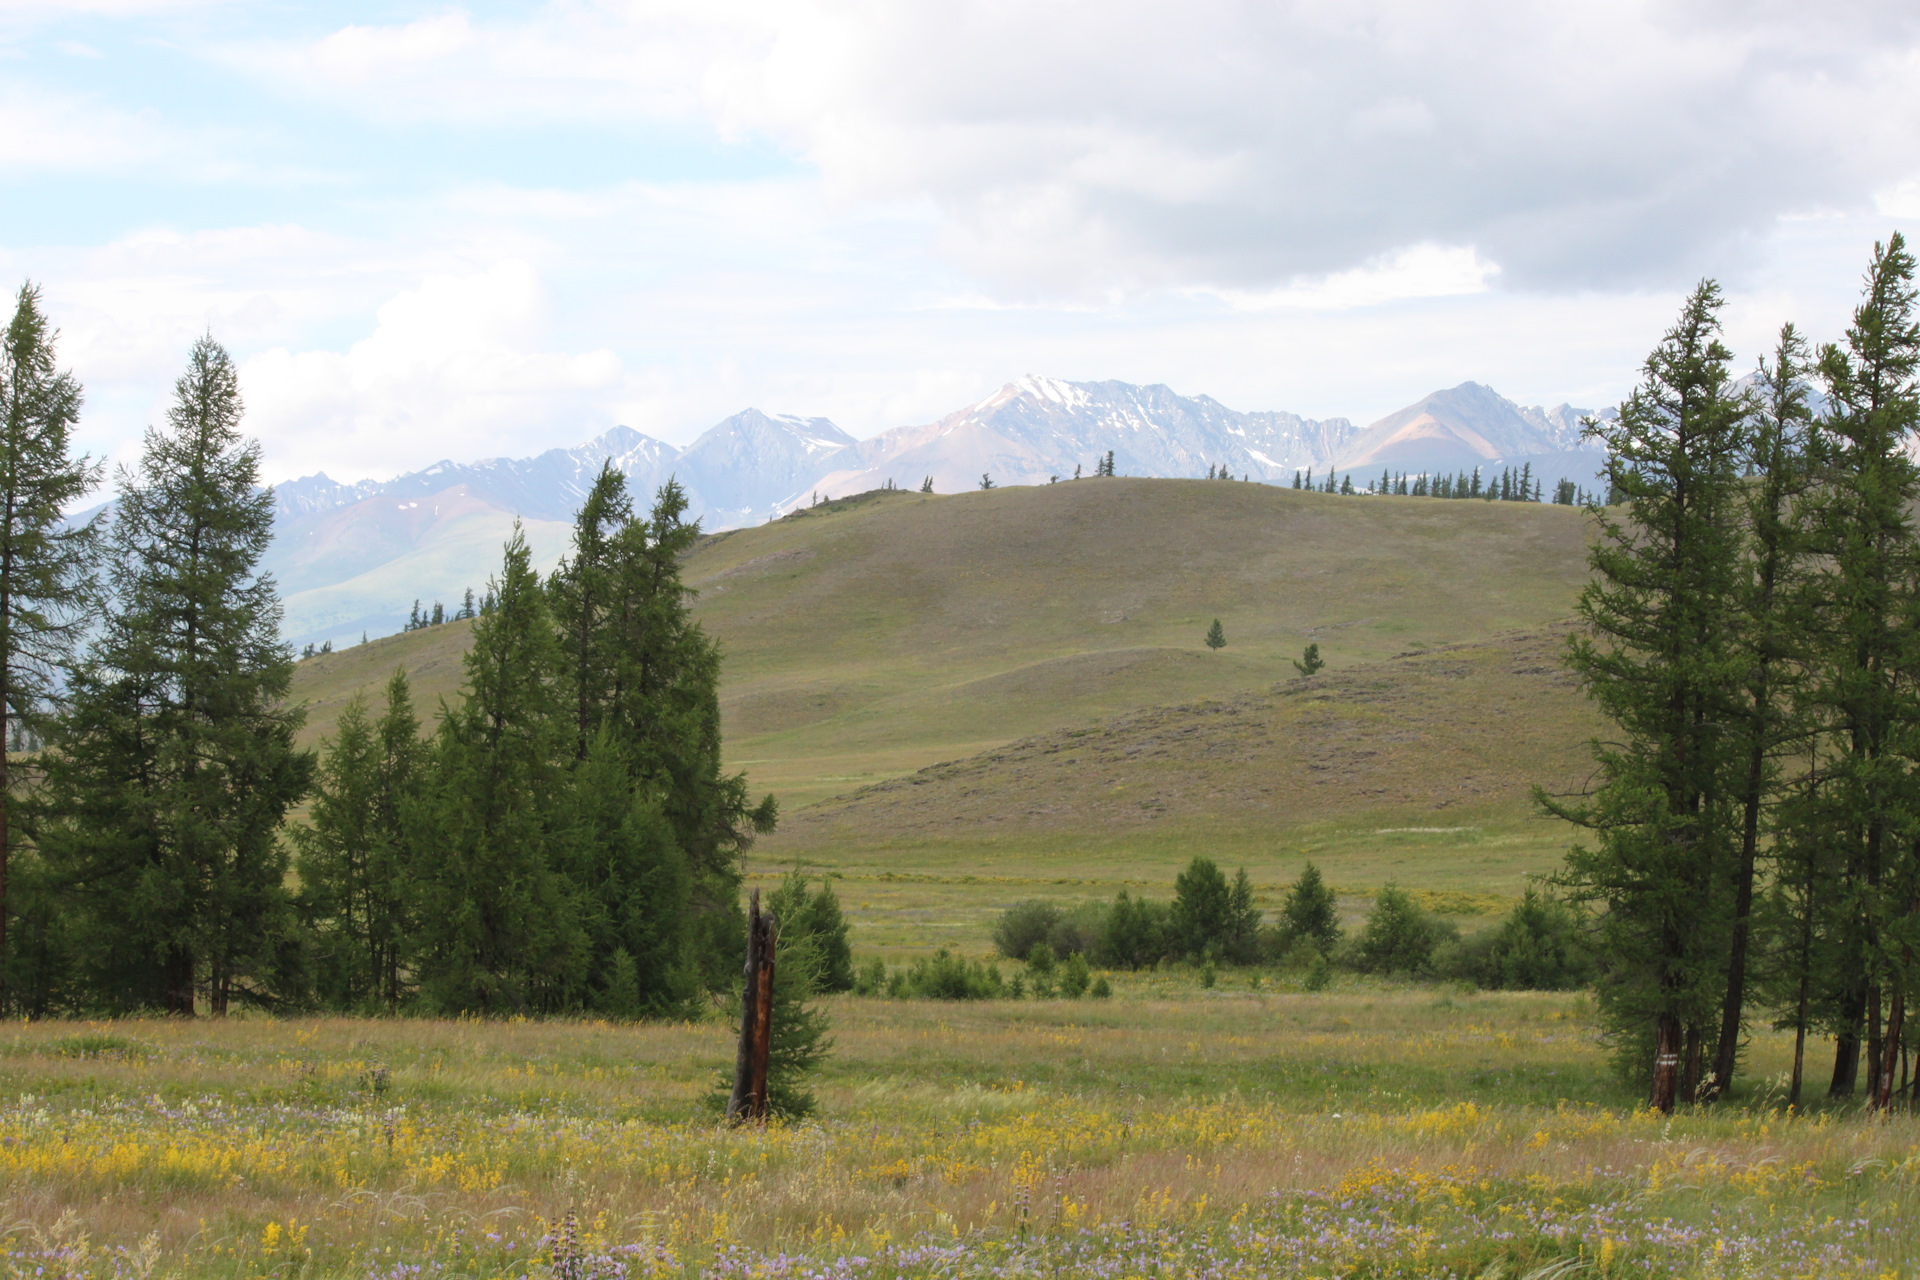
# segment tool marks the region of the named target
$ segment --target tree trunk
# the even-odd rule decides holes
[[[766,1119],[774,956],[773,922],[770,914],[762,912],[757,888],[751,896],[743,990],[742,1022],[736,1058],[735,1079],[726,1114],[729,1122],[736,1125],[750,1121],[762,1122]]]
[[[1686,1023],[1682,1073],[1679,1089],[1680,1097],[1691,1105],[1699,1100],[1703,1054],[1701,1030],[1697,1022]]]
[[[1736,1068],[1742,1027],[1758,833],[1765,759],[1763,749],[1757,742],[1748,761],[1741,848],[1736,875],[1733,932],[1730,944],[1727,980],[1717,1055],[1704,1099],[1711,1103],[1730,1088]]]
[[[1853,1092],[1857,1081],[1858,1061],[1860,1053],[1860,1040],[1856,1024],[1855,1028],[1841,1033],[1836,1038],[1836,1047],[1834,1067],[1829,1089],[1829,1098],[1841,1098],[1850,1096]]]
[[[1877,981],[1868,992],[1867,1019],[1866,1062],[1868,1075],[1866,1093],[1870,1106],[1879,1095],[1883,1045],[1882,1002],[1882,993]]]
[[[167,1013],[172,1016],[193,1017],[195,1012],[194,965],[191,953],[177,946],[168,948],[164,962],[163,976],[165,1007]]]
[[[1670,1115],[1675,1108],[1681,1058],[1681,1025],[1676,1015],[1662,1014],[1656,1019],[1656,1042],[1654,1067],[1649,1105],[1654,1109]]]

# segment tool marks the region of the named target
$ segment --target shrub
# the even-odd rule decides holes
[[[1404,890],[1390,884],[1380,891],[1359,937],[1355,955],[1357,966],[1366,971],[1384,974],[1421,974],[1431,972],[1436,947],[1455,933],[1453,925],[1438,920],[1418,905]]]
[[[1104,974],[1094,980],[1088,993],[1091,998],[1098,999],[1107,999],[1112,997],[1112,988],[1108,979]]]
[[[1582,934],[1580,916],[1571,906],[1529,891],[1502,922],[1458,944],[1435,961],[1443,976],[1463,978],[1489,989],[1568,990],[1586,986],[1593,978],[1593,961]]]
[[[1076,953],[1069,957],[1059,970],[1059,983],[1061,994],[1070,999],[1077,999],[1086,993],[1092,979],[1084,954]]]
[[[984,965],[978,961],[969,962],[941,947],[932,957],[917,957],[907,971],[907,985],[912,995],[927,999],[958,1000],[992,999],[1002,994],[1004,985],[997,967]]]
[[[1217,972],[1213,961],[1207,960],[1200,971],[1200,981],[1203,988],[1210,989],[1216,985],[1217,979]]]
[[[882,994],[887,988],[887,968],[884,961],[878,957],[874,957],[857,969],[853,990],[856,995],[871,996]]]
[[[1105,902],[1092,901],[1081,903],[1064,912],[1047,933],[1046,940],[1057,958],[1079,954],[1097,955],[1104,937],[1109,909]]]
[[[1047,941],[1054,928],[1062,923],[1064,914],[1057,905],[1043,900],[1031,899],[1016,904],[1005,911],[993,927],[992,934],[996,950],[1005,958],[1026,961],[1034,945]]]
[[[1106,913],[1102,938],[1096,954],[1104,964],[1136,970],[1150,967],[1167,954],[1167,940],[1170,911],[1165,905],[1131,897],[1123,890]]]

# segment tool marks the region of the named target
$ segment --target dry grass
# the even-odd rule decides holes
[[[998,1274],[1044,1261],[1071,1274],[1102,1275],[1143,1246],[1167,1252],[1170,1274],[1266,1274],[1310,1244],[1319,1265],[1356,1274],[1457,1274],[1502,1260],[1530,1266],[1600,1248],[1692,1275],[1731,1240],[1752,1274],[1780,1274],[1762,1246],[1785,1231],[1828,1262],[1855,1256],[1866,1274],[1907,1274],[1918,1130],[1910,1118],[1871,1124],[1839,1112],[1792,1119],[1765,1101],[1669,1120],[1636,1112],[1605,1074],[1582,996],[1461,994],[1359,983],[1319,995],[1240,989],[1203,994],[1173,976],[1122,977],[1115,1001],[955,1005],[835,1000],[838,1054],[822,1081],[819,1121],[754,1133],[715,1128],[699,1101],[731,1048],[723,1026],[319,1020],[18,1026],[1,1046],[0,1174],[9,1225],[0,1267],[98,1275],[574,1275],[552,1228],[571,1212],[596,1274],[761,1273],[842,1257],[839,1274]],[[1756,1078],[1778,1074],[1784,1046],[1768,1036],[1755,1047]]]

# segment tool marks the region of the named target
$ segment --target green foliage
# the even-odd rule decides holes
[[[1210,859],[1196,856],[1176,878],[1170,921],[1173,949],[1177,954],[1197,959],[1222,954],[1235,935],[1236,924],[1231,890],[1225,877]]]
[[[1578,913],[1565,904],[1530,891],[1500,924],[1444,950],[1436,957],[1435,966],[1442,976],[1465,979],[1488,989],[1533,990],[1573,990],[1587,985],[1596,973]]]
[[[111,607],[70,684],[66,713],[50,730],[40,844],[51,882],[60,884],[81,1003],[116,1010],[156,1008],[190,1014],[199,988],[213,1011],[298,994],[302,978],[279,830],[285,812],[306,790],[313,760],[292,745],[301,714],[284,706],[293,664],[278,634],[280,606],[272,579],[257,571],[273,530],[273,495],[259,485],[259,445],[242,438],[237,369],[220,345],[204,337],[193,348],[163,429],[149,429],[139,466],[123,475],[112,531]]]
[[[1324,954],[1330,954],[1339,942],[1341,934],[1335,894],[1325,883],[1321,873],[1315,864],[1307,862],[1299,878],[1290,889],[1281,909],[1281,930],[1285,945],[1290,948],[1302,939]]]
[[[1215,964],[1210,958],[1202,965],[1199,975],[1200,983],[1203,989],[1211,989],[1217,984],[1217,972]]]
[[[1212,650],[1217,651],[1228,643],[1220,620],[1215,618],[1206,633],[1204,639],[1205,644]]]
[[[1069,999],[1077,999],[1086,993],[1091,983],[1091,975],[1085,955],[1081,953],[1073,953],[1059,968],[1058,982],[1060,994]]]
[[[99,544],[99,519],[80,525],[67,521],[65,511],[99,482],[101,464],[73,455],[71,442],[83,396],[79,382],[56,366],[54,331],[40,309],[38,287],[24,283],[0,347],[0,749],[0,907],[0,1014],[6,1011],[15,983],[9,925],[22,904],[10,893],[10,866],[15,840],[10,811],[15,785],[10,754],[37,741],[95,595],[93,579]],[[29,979],[31,994],[25,1008],[41,1008],[49,995],[44,973],[38,983]],[[45,924],[29,927],[29,939],[44,939]],[[31,880],[38,868],[37,860],[27,868]]]
[[[1326,665],[1320,654],[1317,642],[1306,645],[1302,658],[1294,662],[1294,667],[1301,676],[1312,676]]]
[[[1628,505],[1624,515],[1596,512],[1598,535],[1589,558],[1595,573],[1579,604],[1585,626],[1569,643],[1569,663],[1617,731],[1595,749],[1600,784],[1590,800],[1547,807],[1593,832],[1597,843],[1572,849],[1559,880],[1576,900],[1597,906],[1605,964],[1598,990],[1602,1017],[1618,1036],[1658,1023],[1676,1054],[1684,1026],[1697,1038],[1718,1002],[1725,968],[1730,880],[1740,830],[1736,802],[1744,752],[1725,724],[1736,715],[1727,695],[1741,683],[1739,579],[1742,478],[1749,404],[1731,388],[1730,353],[1719,340],[1720,290],[1706,281],[1688,298],[1680,317],[1646,361],[1643,382],[1622,405],[1618,420],[1592,428],[1609,450],[1608,481]],[[1659,1105],[1673,1102],[1670,1084]]]
[[[1089,997],[1095,999],[1110,999],[1113,993],[1111,983],[1105,975],[1099,975],[1093,982],[1088,991]]]
[[[407,992],[401,976],[416,923],[410,890],[416,865],[423,749],[405,671],[396,671],[386,690],[386,709],[377,725],[369,722],[363,702],[357,697],[340,716],[333,741],[323,753],[310,806],[308,825],[292,829],[300,891],[298,905],[311,939],[314,994],[332,1008],[395,1011]]]
[[[898,994],[938,1000],[978,1000],[998,998],[1004,992],[1004,985],[997,967],[967,961],[941,947],[932,957],[916,957],[904,975]]]
[[[796,869],[789,873],[766,901],[776,920],[783,946],[805,940],[813,956],[819,993],[853,991],[856,981],[849,939],[850,928],[828,881],[823,880],[817,893],[809,893],[809,881],[803,871]]]
[[[830,1021],[825,1011],[810,1003],[811,997],[823,987],[819,956],[809,935],[777,944],[769,1041],[768,1108],[770,1117],[790,1121],[805,1118],[815,1110],[816,1098],[806,1087],[807,1079],[831,1052]]]
[[[886,963],[879,957],[874,957],[857,968],[853,990],[854,994],[862,996],[875,996],[886,993],[888,976]]]
[[[420,994],[430,1007],[443,1012],[508,1013],[567,1007],[581,998],[590,971],[583,896],[557,857],[563,839],[571,737],[556,679],[558,641],[524,537],[516,528],[494,587],[495,609],[476,623],[466,665],[470,691],[465,701],[445,714],[435,747],[432,822],[438,836],[422,852],[419,969]]]
[[[1121,890],[1108,912],[1098,952],[1103,963],[1136,971],[1154,965],[1168,953],[1171,913],[1167,905],[1133,897]]]
[[[1226,919],[1219,939],[1218,950],[1222,958],[1237,964],[1251,964],[1259,960],[1259,938],[1263,914],[1256,903],[1249,875],[1244,867],[1238,869],[1229,892]]]
[[[1058,906],[1045,900],[1028,899],[1008,908],[993,925],[992,934],[995,947],[1003,958],[1025,961],[1034,947],[1045,942],[1065,916]]]
[[[1406,892],[1389,883],[1379,893],[1356,942],[1355,961],[1358,968],[1372,973],[1422,975],[1432,972],[1435,949],[1455,932],[1452,925],[1423,910]]]

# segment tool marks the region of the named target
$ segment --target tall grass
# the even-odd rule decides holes
[[[1765,1088],[1730,1107],[1666,1119],[1637,1110],[1609,1079],[1579,996],[1462,996],[1368,983],[1323,996],[1179,992],[1125,980],[1111,1003],[833,1001],[840,1052],[821,1084],[822,1120],[802,1126],[731,1132],[708,1121],[697,1098],[731,1051],[724,1026],[326,1020],[14,1026],[0,1038],[1,1270],[18,1277],[296,1276],[881,1275],[1514,1275],[1568,1263],[1602,1274],[1912,1275],[1920,1126],[1907,1116],[1873,1123],[1842,1109],[1796,1117],[1768,1104]],[[1777,1071],[1779,1046],[1763,1038],[1754,1055],[1761,1076]]]

